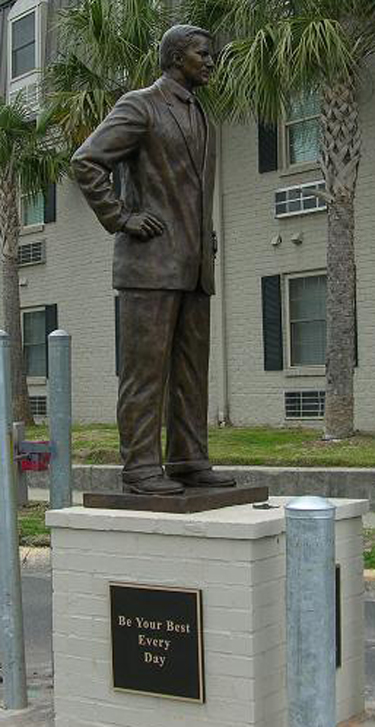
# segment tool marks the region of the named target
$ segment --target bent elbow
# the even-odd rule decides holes
[[[71,166],[73,170],[74,176],[78,181],[86,169],[87,164],[83,154],[81,153],[79,148],[73,155],[71,159]]]

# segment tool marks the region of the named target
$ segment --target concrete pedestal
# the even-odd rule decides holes
[[[53,563],[53,602],[56,727],[287,727],[286,696],[285,601],[285,498],[271,498],[272,510],[260,510],[247,505],[188,515],[73,508],[47,513],[47,524],[52,527]],[[204,705],[114,691],[112,687],[109,591],[110,581],[202,590],[203,607],[206,701]],[[337,671],[337,722],[343,721],[364,709],[362,515],[367,509],[367,501],[333,500],[336,507],[336,560],[341,568],[342,665]]]

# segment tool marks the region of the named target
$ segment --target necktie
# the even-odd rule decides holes
[[[192,146],[193,153],[198,163],[198,167],[201,171],[203,167],[205,146],[205,129],[203,117],[201,112],[195,101],[194,97],[189,98],[189,112]]]

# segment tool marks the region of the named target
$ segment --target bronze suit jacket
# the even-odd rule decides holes
[[[117,103],[106,118],[75,153],[72,160],[75,176],[88,202],[105,228],[112,233],[116,233],[113,266],[113,286],[118,289],[138,288],[193,291],[199,282],[206,294],[214,294],[214,256],[212,226],[212,212],[215,168],[215,145],[214,132],[203,113],[206,130],[206,139],[203,169],[199,167],[189,135],[190,131],[175,95],[171,91],[168,78],[163,76],[150,87],[125,94]],[[144,242],[122,231],[130,213],[147,209],[165,225],[163,234]],[[118,164],[123,182],[120,200],[113,191],[110,175]]]

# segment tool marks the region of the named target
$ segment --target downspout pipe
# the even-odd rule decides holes
[[[218,382],[217,389],[218,394],[217,417],[219,426],[226,426],[229,422],[228,380],[227,357],[227,339],[225,269],[225,233],[223,205],[223,158],[222,147],[223,141],[222,126],[218,125],[216,131],[216,154],[217,158],[215,192],[214,197],[214,225],[218,240],[218,253],[216,263],[216,306],[217,328],[217,378]]]

